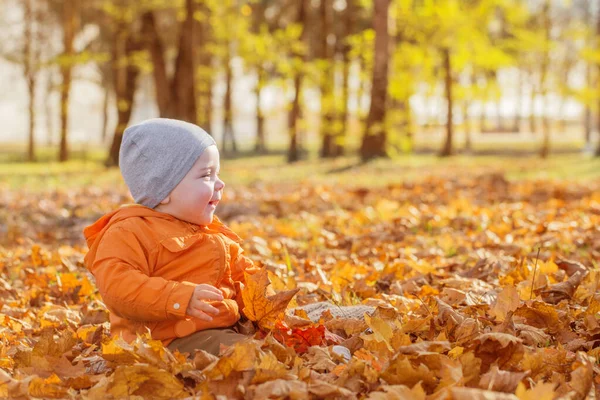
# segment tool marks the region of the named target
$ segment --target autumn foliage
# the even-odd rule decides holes
[[[250,277],[243,296],[249,321],[243,324],[251,339],[223,349],[220,358],[201,351],[191,355],[172,353],[145,334],[130,343],[110,337],[106,310],[88,273],[81,264],[85,250],[80,228],[128,197],[122,192],[84,188],[52,193],[0,192],[0,219],[5,222],[0,240],[0,398],[207,398],[472,399],[584,399],[599,395],[600,323],[599,271],[596,263],[600,254],[600,193],[598,185],[542,181],[510,182],[495,173],[461,178],[424,178],[416,182],[392,184],[379,189],[328,187],[303,184],[252,187],[228,191],[220,216],[245,239],[245,252],[265,268],[265,273]],[[339,317],[335,307],[366,306],[373,311],[356,318]],[[324,300],[334,307],[315,317],[298,307]],[[350,360],[332,349],[339,344],[351,350]],[[269,295],[267,285],[278,294]]]

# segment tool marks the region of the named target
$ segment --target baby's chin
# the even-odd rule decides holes
[[[195,221],[191,221],[199,225],[205,226],[212,223],[214,219],[214,213],[211,213],[209,218],[200,218]]]

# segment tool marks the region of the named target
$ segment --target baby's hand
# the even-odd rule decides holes
[[[209,301],[222,301],[224,298],[221,291],[212,285],[206,284],[200,284],[196,286],[186,311],[187,315],[206,321],[212,321],[212,317],[208,314],[217,315],[219,314],[219,310],[206,302]]]

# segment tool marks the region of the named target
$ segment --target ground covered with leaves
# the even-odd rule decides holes
[[[256,329],[252,339],[224,350],[219,358],[203,352],[190,355],[169,352],[161,343],[142,335],[132,344],[110,337],[107,312],[82,261],[86,250],[80,230],[116,205],[130,201],[122,186],[106,189],[84,187],[35,193],[17,189],[0,192],[0,398],[201,398],[478,399],[591,399],[599,392],[600,322],[599,270],[596,263],[600,255],[600,182],[574,183],[542,181],[508,182],[502,175],[493,173],[452,178],[431,177],[374,188],[317,185],[304,183],[268,184],[228,189],[217,213],[244,239],[246,253],[269,272],[250,282],[245,296],[259,305],[247,311]],[[334,306],[318,316],[290,309],[323,301]],[[335,312],[358,304],[373,312],[349,316]],[[336,344],[349,348],[351,358],[332,350]],[[267,280],[279,297],[265,298]]]

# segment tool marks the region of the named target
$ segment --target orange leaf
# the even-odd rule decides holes
[[[281,320],[284,312],[292,298],[300,290],[298,289],[280,292],[272,296],[267,297],[267,288],[270,284],[266,268],[253,275],[245,274],[246,280],[246,284],[242,292],[243,301],[245,306],[243,312],[249,319],[258,323],[259,327],[266,330],[270,330],[274,329],[276,321]]]

